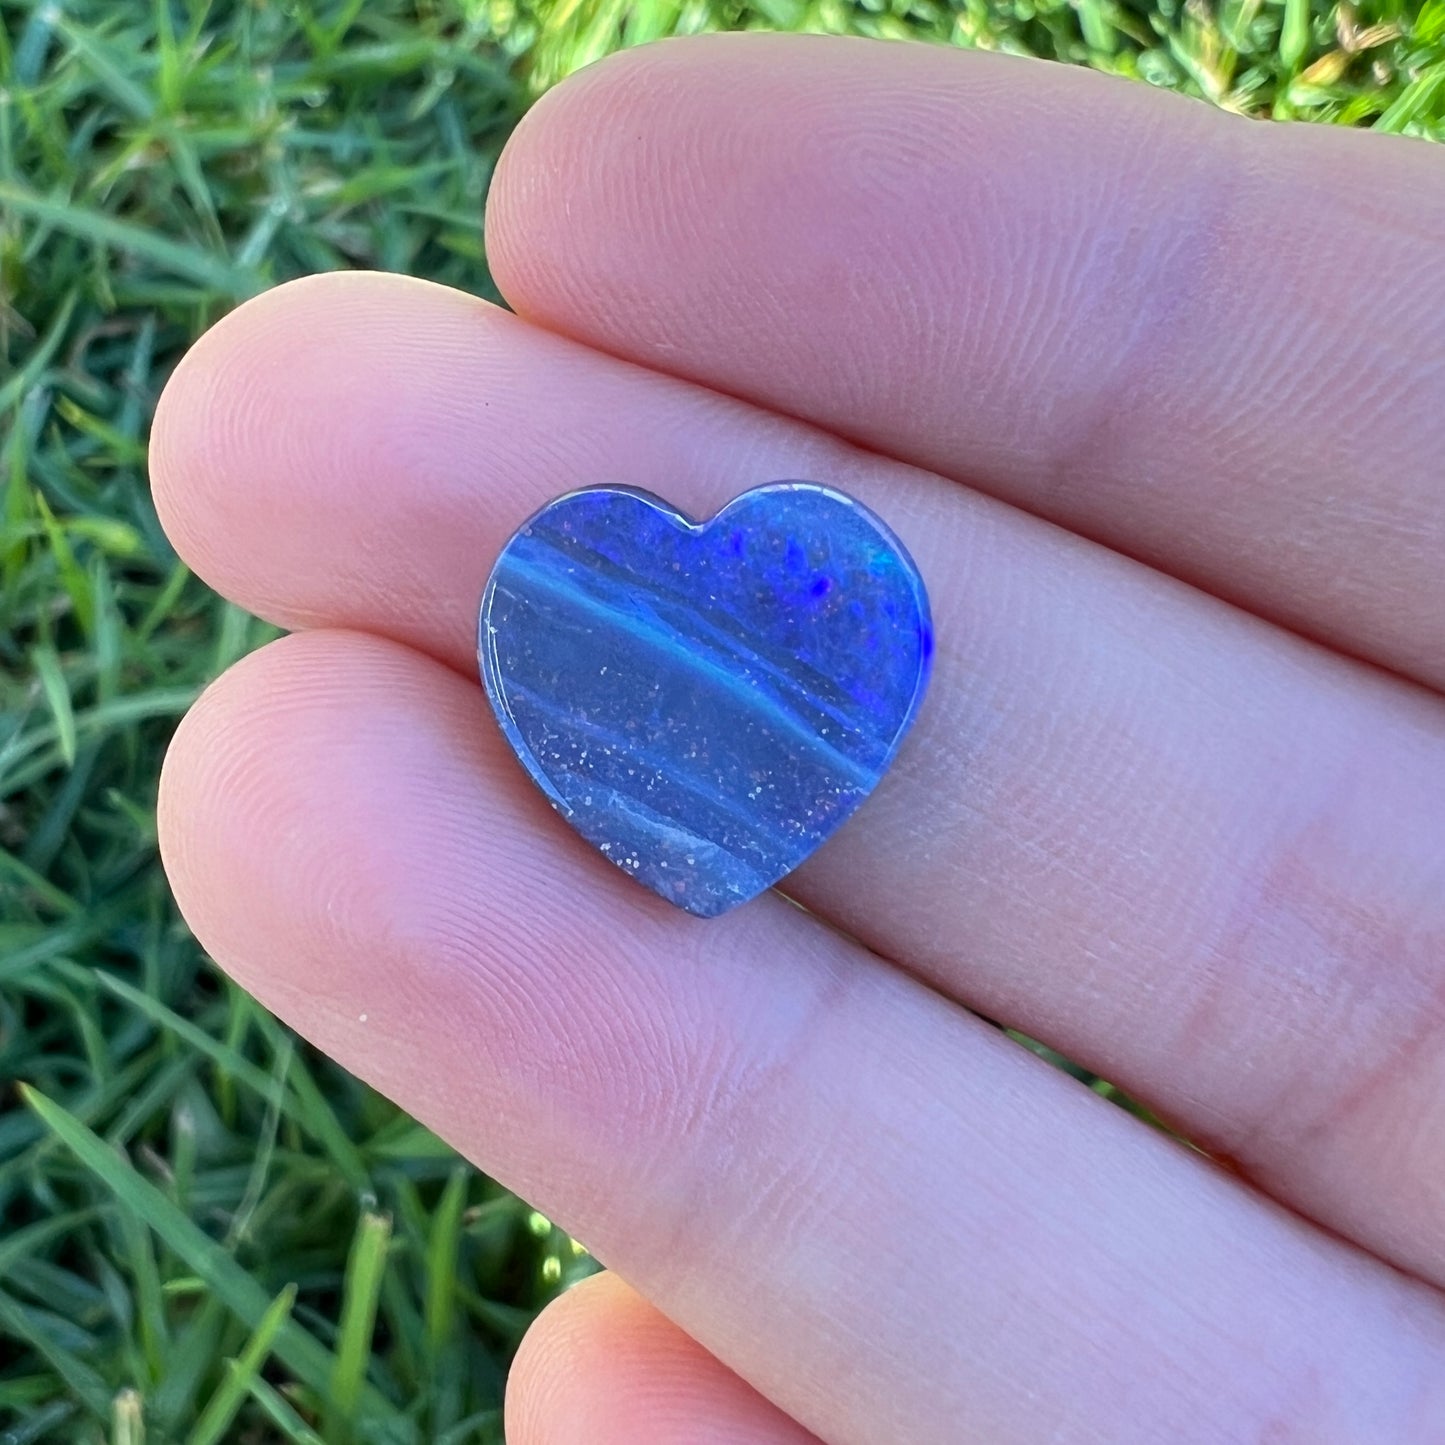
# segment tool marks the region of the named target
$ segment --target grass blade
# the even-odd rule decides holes
[[[127,1388],[117,1394],[113,1403],[111,1445],[145,1445],[146,1436],[141,1397],[134,1389]]]
[[[95,980],[102,988],[129,1004],[158,1027],[174,1035],[190,1049],[214,1061],[224,1073],[247,1086],[270,1105],[280,1103],[285,1093],[283,1082],[251,1062],[238,1052],[169,1008],[158,1000],[111,973],[96,969]]]
[[[189,280],[233,300],[245,300],[262,289],[263,281],[256,272],[236,265],[229,260],[177,242],[155,232],[78,205],[72,201],[44,197],[14,183],[0,181],[0,208],[101,246],[113,248],[144,259],[163,272]]]
[[[425,1335],[428,1354],[434,1360],[438,1360],[454,1329],[457,1286],[456,1273],[462,1216],[470,1171],[461,1166],[451,1174],[436,1208],[428,1238],[426,1263],[427,1287],[425,1310]]]
[[[118,1221],[133,1281],[137,1323],[145,1362],[149,1372],[149,1384],[163,1378],[170,1342],[163,1301],[160,1273],[155,1255],[152,1233],[130,1211],[120,1210]]]
[[[102,1421],[110,1419],[111,1393],[97,1372],[71,1352],[53,1341],[45,1330],[32,1322],[28,1312],[9,1295],[0,1291],[0,1333],[25,1343],[53,1369],[68,1389],[95,1416]]]
[[[277,1390],[257,1374],[249,1383],[249,1393],[271,1422],[291,1445],[327,1445],[326,1441],[308,1426],[290,1403]]]
[[[374,1188],[369,1171],[356,1145],[341,1126],[331,1105],[313,1075],[306,1056],[298,1056],[289,1072],[288,1081],[297,1101],[296,1120],[321,1144],[330,1163],[358,1196],[370,1196]],[[255,1023],[277,1054],[289,1047],[289,1037],[282,1025],[264,1011],[256,1010]]]
[[[1279,56],[1290,76],[1298,73],[1310,46],[1310,0],[1285,0],[1284,14],[1279,42]]]
[[[59,578],[71,602],[73,610],[85,633],[89,636],[92,626],[92,604],[88,579],[76,558],[64,530],[52,511],[43,494],[36,490],[34,497]]]
[[[188,1440],[188,1445],[215,1445],[224,1440],[232,1422],[250,1392],[251,1386],[271,1352],[278,1334],[289,1319],[297,1294],[296,1286],[292,1284],[285,1287],[268,1308],[239,1356],[226,1363],[226,1376],[201,1414]]]
[[[334,1415],[327,1437],[340,1439],[347,1433],[342,1427],[356,1418],[371,1352],[375,1320],[391,1233],[391,1219],[386,1215],[366,1211],[361,1215],[346,1269],[340,1328],[330,1394]]]
[[[32,662],[55,724],[63,760],[67,767],[73,767],[76,758],[77,738],[75,718],[70,692],[54,647],[47,643],[35,648],[32,654]]]
[[[1399,134],[1416,125],[1434,109],[1445,94],[1445,61],[1441,61],[1421,72],[1400,94],[1375,123],[1374,129]]]
[[[259,1284],[197,1225],[72,1114],[31,1087],[21,1085],[21,1097],[55,1135],[105,1184],[122,1208],[132,1211],[166,1243],[244,1323],[256,1330],[265,1317],[270,1301]],[[290,1320],[278,1332],[274,1351],[278,1359],[321,1396],[328,1397],[330,1381],[339,1374],[339,1361],[325,1346]],[[358,1384],[353,1394],[396,1439],[410,1439],[412,1433],[398,1410],[378,1392]]]

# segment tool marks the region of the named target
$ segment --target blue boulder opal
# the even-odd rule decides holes
[[[861,503],[812,482],[778,482],[744,492],[706,522],[696,523],[652,494],[628,487],[590,487],[561,496],[530,518],[506,544],[487,583],[479,616],[479,658],[484,685],[503,731],[529,775],[573,827],[615,865],[669,901],[698,916],[713,917],[771,887],[812,853],[868,796],[893,758],[921,703],[929,671],[932,637],[926,593],[916,567],[898,540]]]

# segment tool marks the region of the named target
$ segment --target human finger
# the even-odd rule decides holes
[[[1437,285],[1445,223],[1445,153],[1421,142],[1314,126],[1260,126],[1134,82],[998,54],[823,37],[740,34],[674,40],[616,55],[556,87],[525,118],[500,160],[487,208],[488,259],[509,303],[524,316],[604,350],[810,420],[888,454],[967,482],[1355,654],[1445,686],[1445,289]]]
[[[507,1377],[506,1434],[509,1445],[819,1445],[816,1438],[728,1369],[615,1276],[605,1272],[580,1282],[550,1304],[530,1327]]]
[[[551,812],[513,765],[476,687],[437,663],[384,639],[322,631],[284,639],[243,661],[205,694],[179,728],[164,765],[159,814],[163,857],[181,911],[213,958],[267,1007],[579,1237],[720,1360],[831,1445],[868,1445],[906,1435],[912,1445],[957,1445],[960,1420],[993,1445],[1064,1435],[1110,1442],[1233,1442],[1287,1427],[1304,1439],[1419,1441],[1445,1408],[1445,1304],[1435,1292],[1328,1236],[1112,1106],[919,983],[775,896],[706,923],[616,881],[580,841],[551,827]]]
[[[158,415],[152,461],[161,515],[183,555],[228,596],[287,625],[345,625],[394,636],[475,677],[475,608],[488,568],[512,528],[550,497],[587,481],[631,481],[705,516],[746,485],[789,476],[831,481],[875,507],[907,542],[929,582],[938,643],[930,696],[893,770],[865,809],[787,885],[809,906],[972,1007],[1027,1032],[1114,1081],[1284,1199],[1411,1269],[1445,1282],[1445,985],[1445,723],[1437,698],[1336,656],[1013,509],[754,408],[599,355],[456,293],[393,277],[338,276],[284,288],[245,307],[200,343],[173,380]]]

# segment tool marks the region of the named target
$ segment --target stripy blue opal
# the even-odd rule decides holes
[[[693,522],[652,494],[626,487],[591,487],[561,496],[528,520],[503,549],[484,592],[478,628],[482,678],[501,726],[527,772],[569,822],[619,868],[691,914],[713,917],[769,888],[811,854],[868,796],[892,760],[923,699],[933,643],[926,591],[902,543],[863,505],[835,490],[806,482],[780,482],[745,491],[704,524]]]

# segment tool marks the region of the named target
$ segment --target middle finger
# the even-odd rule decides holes
[[[592,481],[635,482],[703,514],[749,484],[788,476],[833,481],[878,509],[916,554],[932,592],[939,647],[933,691],[899,763],[864,812],[789,883],[802,900],[965,1002],[1038,1037],[1123,1085],[1291,1202],[1437,1282],[1445,1281],[1445,911],[1439,819],[1445,815],[1445,706],[1419,689],[1338,657],[1036,519],[808,428],[554,337],[460,294],[397,278],[338,275],[275,291],[237,312],[198,346],[166,392],[153,439],[157,497],[175,541],[200,572],[235,600],[288,625],[347,625],[394,636],[474,676],[475,603],[489,565],[512,526],[553,494]]]

